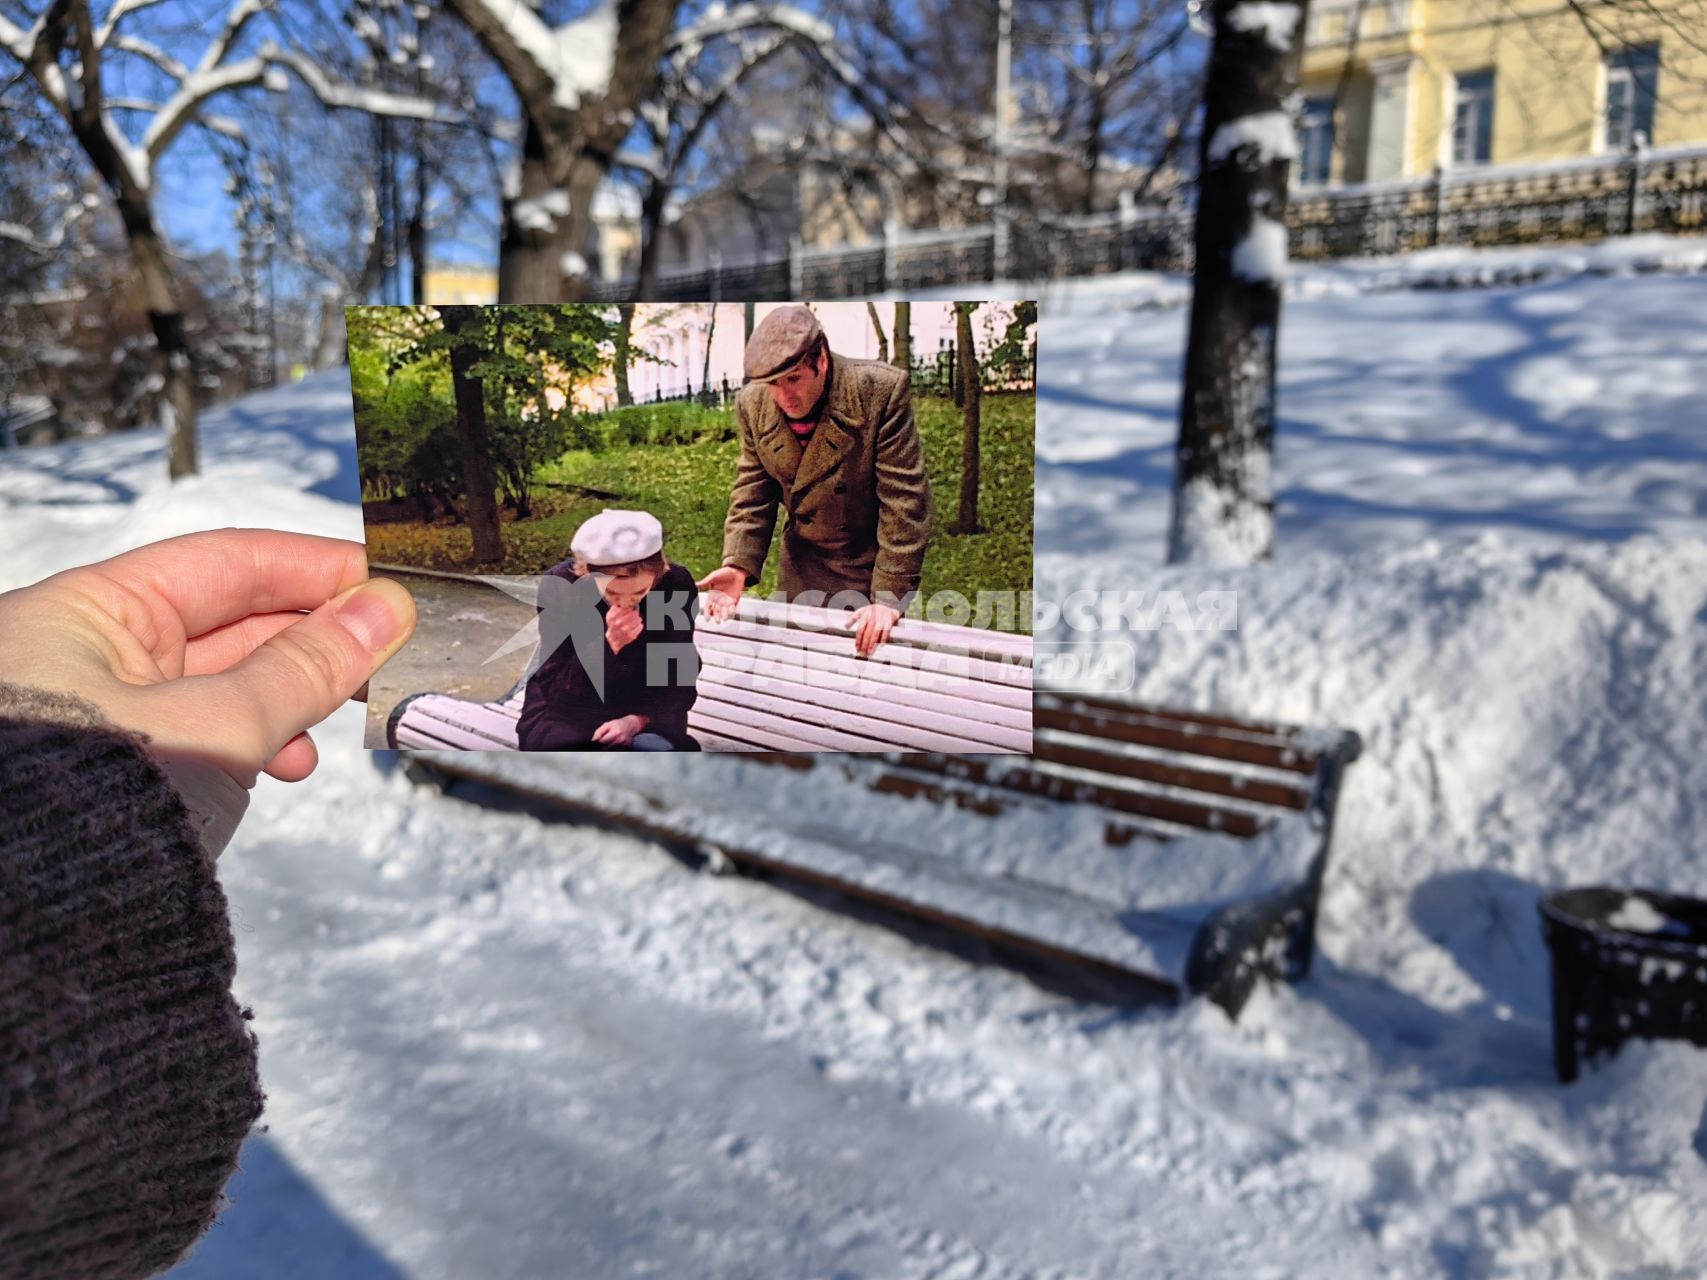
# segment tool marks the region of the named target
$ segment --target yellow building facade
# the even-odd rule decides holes
[[[1310,7],[1302,72],[1304,107],[1297,181],[1303,185],[1374,182],[1426,176],[1435,172],[1585,158],[1625,151],[1640,133],[1651,148],[1707,143],[1707,0],[1656,0],[1638,8],[1604,0],[1583,0],[1575,6],[1550,0],[1316,0]]]

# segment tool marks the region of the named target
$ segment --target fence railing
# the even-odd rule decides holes
[[[959,386],[958,349],[955,340],[944,338],[935,352],[911,354],[911,386],[915,396],[938,395],[960,399]],[[1036,385],[1035,342],[1001,359],[986,356],[980,359],[980,389],[986,393],[1033,391]],[[677,403],[694,403],[709,409],[728,409],[739,387],[725,377],[706,386],[680,385],[668,388],[661,386],[636,394],[633,402],[638,405]]]
[[[1590,240],[1639,232],[1696,233],[1707,229],[1707,147],[1648,150],[1543,165],[1439,171],[1429,178],[1333,188],[1297,187],[1288,200],[1290,254],[1296,261],[1390,254],[1443,245],[1492,246]],[[661,275],[652,301],[727,301],[854,297],[997,280],[1031,281],[1142,269],[1189,272],[1193,257],[1192,209],[1179,206],[1012,226],[1003,238],[993,226],[896,234],[879,245],[814,250],[795,245],[782,257]],[[634,300],[636,281],[596,282],[588,295],[595,303]]]

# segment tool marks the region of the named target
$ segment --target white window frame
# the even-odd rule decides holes
[[[1635,68],[1625,65],[1614,65],[1620,54],[1629,54],[1651,49],[1654,54],[1654,90],[1649,114],[1657,114],[1658,100],[1659,46],[1655,41],[1643,44],[1627,46],[1602,58],[1602,84],[1601,107],[1598,119],[1602,151],[1621,153],[1629,148],[1638,115],[1640,86]],[[1620,83],[1627,86],[1630,97],[1628,105],[1629,135],[1615,139],[1612,132],[1612,101],[1615,88]],[[1646,139],[1648,145],[1652,145],[1653,120],[1649,120]]]
[[[1493,163],[1494,137],[1494,120],[1498,90],[1498,73],[1495,67],[1480,67],[1460,73],[1453,73],[1448,82],[1446,127],[1443,142],[1443,158],[1447,167],[1454,169],[1467,169],[1485,166]],[[1458,151],[1460,110],[1464,103],[1464,81],[1468,79],[1487,77],[1486,111],[1487,115],[1488,155],[1484,158],[1474,158],[1475,138],[1480,131],[1474,127],[1469,131],[1471,159],[1461,158]]]

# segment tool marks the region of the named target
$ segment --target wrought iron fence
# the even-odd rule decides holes
[[[1391,254],[1440,245],[1490,246],[1592,240],[1638,232],[1697,233],[1707,230],[1707,146],[1627,153],[1544,165],[1439,172],[1428,178],[1333,188],[1299,188],[1289,199],[1288,220],[1291,257],[1300,260]],[[823,249],[794,248],[785,257],[662,275],[654,296],[657,301],[726,301],[853,297],[1006,279],[1026,281],[1105,274],[1132,269],[1190,271],[1192,263],[1192,210],[1180,207],[1026,224],[901,233],[880,245]],[[631,280],[595,283],[589,301],[632,301],[637,284]]]

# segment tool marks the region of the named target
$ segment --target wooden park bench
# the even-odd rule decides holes
[[[390,716],[388,740],[409,755],[415,776],[436,782],[479,781],[600,822],[614,823],[729,867],[810,884],[989,943],[1001,957],[1097,977],[1098,989],[1172,998],[1202,992],[1236,1015],[1261,976],[1294,981],[1307,972],[1342,771],[1359,752],[1357,735],[1170,710],[1032,686],[1031,637],[904,620],[873,656],[858,658],[841,615],[747,599],[734,619],[696,628],[702,667],[689,727],[707,753],[517,753],[515,727],[527,676],[505,697],[483,705],[428,692],[403,700]]]

